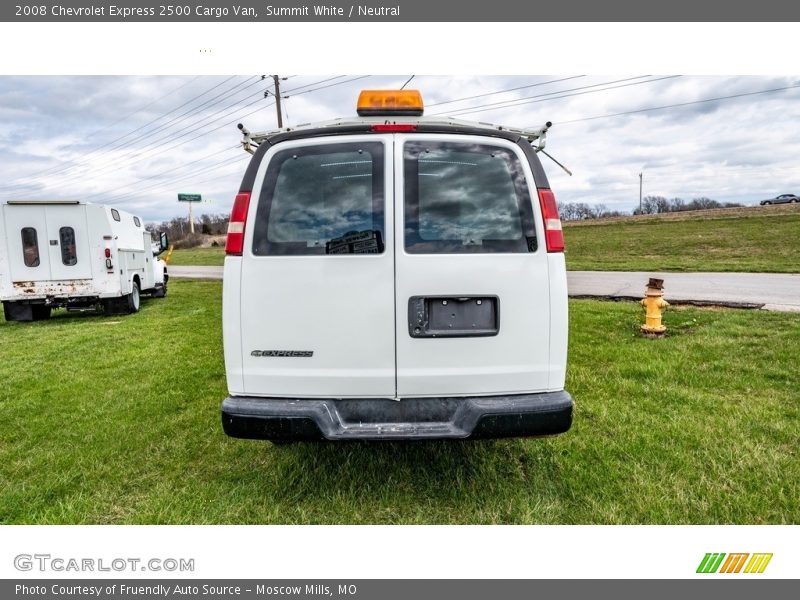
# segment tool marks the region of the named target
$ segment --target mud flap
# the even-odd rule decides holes
[[[7,302],[3,302],[5,320],[9,322],[15,321],[20,322],[25,322],[43,320],[49,319],[51,315],[51,307],[44,304],[33,304],[17,302]]]
[[[20,322],[33,320],[33,310],[31,304],[24,304],[17,302],[7,302],[3,302],[4,314],[5,320],[9,322],[16,321]]]

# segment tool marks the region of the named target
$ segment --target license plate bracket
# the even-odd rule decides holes
[[[460,337],[480,337],[493,336],[499,334],[499,300],[497,296],[474,295],[453,296],[414,296],[409,299],[408,312],[409,333],[412,338]]]

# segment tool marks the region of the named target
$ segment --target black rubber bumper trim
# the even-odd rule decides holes
[[[385,399],[310,399],[227,397],[222,404],[222,422],[225,433],[235,438],[283,441],[308,440],[402,440],[427,439],[468,439],[556,435],[568,431],[572,422],[573,400],[566,391],[522,395],[445,398],[413,398],[396,401]]]

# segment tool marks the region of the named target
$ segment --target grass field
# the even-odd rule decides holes
[[[50,322],[0,324],[0,523],[800,523],[800,461],[798,457],[800,372],[793,357],[800,355],[800,315],[730,310],[678,309],[666,314],[673,335],[663,340],[645,340],[636,334],[640,308],[632,303],[572,301],[569,388],[577,402],[574,427],[569,433],[552,439],[390,444],[297,444],[285,447],[225,438],[219,422],[219,405],[226,392],[221,346],[219,282],[172,282],[167,299],[145,301],[139,315],[120,317],[57,314]]]
[[[567,248],[566,255],[568,270],[667,271],[800,272],[800,204],[767,207],[675,213],[653,216],[566,223],[564,228]],[[174,250],[171,265],[222,265],[224,261],[224,247]]]
[[[225,254],[223,245],[218,247],[181,249],[174,250],[169,264],[180,266],[198,265],[205,266],[223,266]]]
[[[800,273],[800,211],[795,213],[778,216],[754,216],[750,213],[737,217],[681,220],[665,219],[624,220],[611,223],[568,225],[564,228],[567,251],[567,266],[571,270],[638,271],[727,271]]]

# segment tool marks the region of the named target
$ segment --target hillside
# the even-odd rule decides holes
[[[648,215],[564,223],[567,265],[570,270],[705,271],[778,272],[800,273],[800,205],[783,205],[768,207],[754,207]],[[175,250],[171,262],[175,265],[222,265],[224,258],[224,247],[218,247]]]
[[[570,270],[681,271],[800,272],[800,204],[765,207],[754,207],[649,215],[566,223],[564,228],[567,247],[567,265]]]

